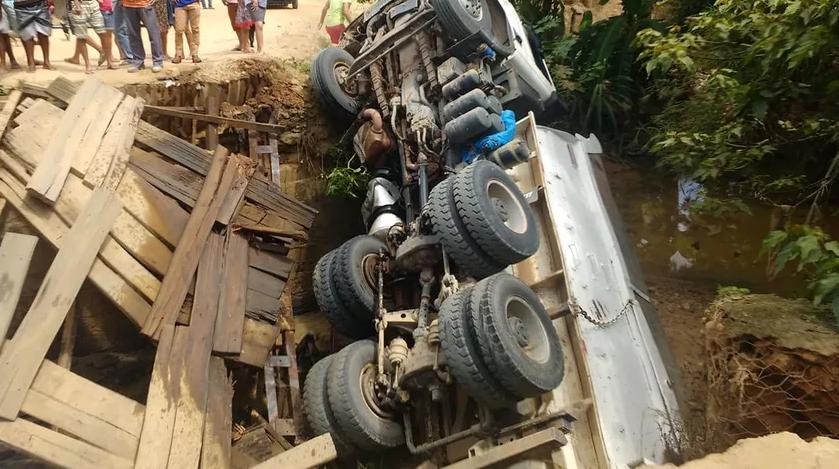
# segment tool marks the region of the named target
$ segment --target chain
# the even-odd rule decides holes
[[[590,313],[576,303],[569,299],[569,304],[573,310],[576,310],[581,316],[594,325],[600,328],[605,328],[611,326],[632,310],[634,300],[630,299],[627,302],[619,313],[611,319],[603,320],[596,318]]]

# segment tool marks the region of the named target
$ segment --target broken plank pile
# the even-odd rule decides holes
[[[294,272],[296,254],[317,212],[281,192],[277,186],[254,176],[254,161],[219,147],[212,154],[141,120],[145,103],[93,79],[78,84],[59,78],[47,87],[28,85],[24,91],[12,91],[0,113],[0,205],[16,209],[57,253],[27,313],[14,331],[8,331],[37,238],[4,232],[0,249],[0,277],[11,280],[0,296],[0,340],[0,376],[0,442],[63,467],[230,467],[232,386],[224,360],[243,363],[264,370],[282,364],[290,406],[283,414],[271,413],[272,425],[286,436],[300,435],[299,396],[289,295],[285,286]],[[45,359],[85,279],[98,288],[157,348],[146,405],[141,405]]]

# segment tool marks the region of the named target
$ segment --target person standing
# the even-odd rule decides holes
[[[175,0],[175,56],[172,61],[174,63],[179,63],[184,59],[183,35],[186,34],[190,53],[193,63],[201,63],[198,53],[200,42],[200,19],[201,9],[197,0]]]
[[[76,37],[76,48],[80,53],[85,65],[85,73],[92,74],[94,69],[91,66],[86,45],[87,39],[88,29],[92,28],[99,36],[102,44],[102,53],[108,64],[109,69],[116,68],[112,61],[110,40],[107,40],[104,18],[100,9],[100,5],[98,0],[72,0],[72,25],[73,33]]]
[[[13,52],[9,35],[11,31],[11,22],[8,11],[5,5],[0,5],[0,33],[0,71],[4,71],[8,69],[19,69],[20,67],[15,57]],[[7,67],[6,56],[7,54],[9,58],[9,63]]]
[[[153,7],[148,0],[123,0],[124,14],[128,31],[129,45],[132,56],[132,66],[127,70],[130,74],[144,69],[145,49],[142,41],[140,25],[145,25],[152,51],[153,66],[152,71],[156,73],[161,71],[164,58],[161,42],[161,36],[156,15]]]
[[[326,26],[326,31],[329,35],[332,44],[338,44],[343,33],[346,29],[345,23],[352,21],[350,10],[351,0],[327,0],[323,8],[318,30]]]
[[[14,7],[18,34],[23,43],[27,58],[27,72],[35,72],[34,48],[36,39],[41,48],[44,58],[43,63],[43,69],[53,69],[49,59],[49,37],[51,33],[51,17],[54,7],[52,0],[15,0]]]
[[[234,27],[239,35],[241,50],[246,53],[252,52],[248,39],[248,32],[252,25],[255,29],[255,35],[257,47],[257,52],[261,53],[263,50],[263,26],[267,5],[267,0],[239,0]]]
[[[113,12],[114,28],[113,32],[123,65],[130,64],[134,58],[131,52],[129,43],[127,26],[125,20],[125,11],[123,5],[123,0],[113,0]]]
[[[160,34],[163,53],[166,60],[172,59],[168,53],[168,31],[170,27],[174,22],[173,13],[170,19],[170,10],[169,0],[151,0],[158,23],[158,27]]]

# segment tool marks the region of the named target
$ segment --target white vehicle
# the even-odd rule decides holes
[[[534,115],[559,109],[555,91],[538,50],[511,4],[504,0],[379,0],[349,26],[341,48],[331,47],[318,54],[312,65],[311,82],[326,111],[348,124],[354,152],[373,174],[362,212],[369,233],[351,239],[318,261],[313,280],[318,305],[339,332],[358,341],[315,364],[304,386],[304,409],[314,434],[331,433],[341,457],[406,445],[412,453],[446,452],[449,463],[468,456],[473,466],[489,465],[536,447],[557,450],[568,467],[627,467],[646,461],[661,461],[677,409],[660,355],[627,278],[622,253],[613,245],[608,217],[592,201],[598,194],[569,201],[567,191],[593,178],[588,154],[598,151],[599,143],[536,127]],[[451,449],[464,441],[474,443],[461,453]],[[607,344],[598,342],[600,329],[610,331]],[[592,331],[577,319],[590,317]],[[581,421],[570,434],[570,422]]]

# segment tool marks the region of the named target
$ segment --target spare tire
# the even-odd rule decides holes
[[[564,359],[558,335],[548,314],[535,292],[520,280],[506,273],[501,273],[480,281],[473,289],[472,300],[472,321],[481,350],[488,367],[506,390],[521,398],[534,397],[557,388],[564,377]]]
[[[524,196],[510,177],[498,165],[486,160],[478,160],[454,176],[452,183],[452,196],[457,213],[470,237],[496,262],[507,265],[515,264],[534,254],[539,246],[539,236],[533,213]]]
[[[486,0],[431,0],[432,5],[445,32],[455,41],[463,40],[477,33],[486,32],[491,34],[492,22],[489,9]]]
[[[352,56],[342,48],[333,46],[322,50],[315,57],[311,65],[310,79],[316,96],[328,111],[337,113],[346,119],[353,119],[358,114],[358,104],[355,97],[346,91],[342,77],[348,71],[354,60]]]

